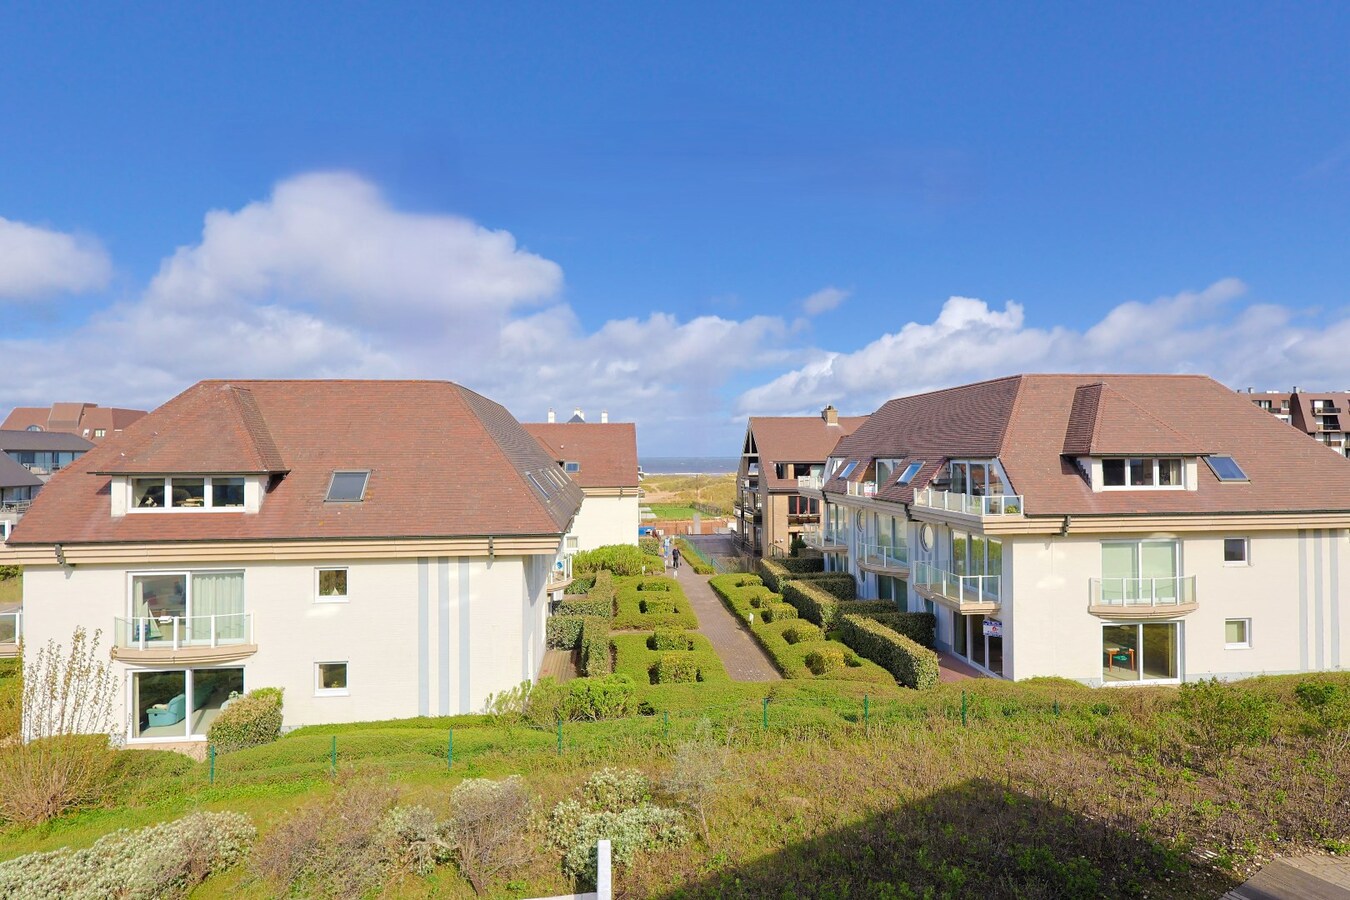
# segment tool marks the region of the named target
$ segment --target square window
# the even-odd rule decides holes
[[[1250,633],[1251,619],[1226,619],[1225,624],[1225,649],[1240,649],[1251,648]]]
[[[363,500],[364,493],[370,471],[334,471],[332,477],[326,497],[326,502],[358,502]]]
[[[323,695],[348,695],[348,664],[344,662],[323,662],[316,664],[316,694]]]
[[[1126,467],[1126,459],[1104,459],[1102,463],[1103,477],[1103,484],[1107,486],[1123,486],[1127,483],[1125,473]]]
[[[565,550],[568,552],[576,552],[579,548],[579,538],[574,535],[567,535],[565,538]]]
[[[102,438],[106,436],[106,429],[95,429],[94,434],[94,438]]]
[[[347,577],[348,573],[346,568],[318,569],[318,601],[323,602],[330,602],[343,601],[347,599]]]
[[[132,478],[132,508],[161,508],[165,506],[165,479],[160,477],[152,478]]]
[[[1249,560],[1249,542],[1247,538],[1224,538],[1224,564],[1247,564]]]
[[[183,478],[175,477],[170,480],[172,506],[178,508],[203,508],[205,504],[205,480],[201,478]]]
[[[211,504],[212,508],[238,508],[244,506],[244,477],[214,477],[211,481],[211,491],[212,497]]]

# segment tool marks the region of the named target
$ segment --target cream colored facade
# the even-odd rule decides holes
[[[890,597],[910,610],[935,612],[939,649],[960,652],[965,627],[965,659],[1007,678],[1061,676],[1092,684],[1159,683],[1346,668],[1350,655],[1350,516],[1312,515],[1037,520],[1018,515],[981,516],[950,513],[915,504],[910,509],[865,498],[831,494],[816,547],[823,550],[829,569],[848,571],[858,577],[859,597]],[[1194,581],[1194,603],[1148,610],[1143,617],[1093,606],[1093,580],[1104,576],[1104,543],[1127,544],[1140,540],[1161,548],[1174,543],[1177,576]],[[922,565],[953,572],[953,536],[968,535],[999,543],[998,582],[965,583],[969,596],[923,586]],[[1148,668],[1115,634],[1140,625],[1140,658],[1158,646]],[[976,624],[983,633],[986,618],[997,624],[1001,637],[971,652]],[[1244,541],[1246,561],[1225,562],[1225,539]],[[1247,640],[1232,643],[1230,627],[1242,627]],[[1164,666],[1162,656],[1169,648],[1174,657]],[[980,595],[979,589],[996,591],[995,597]]]
[[[280,560],[259,559],[255,553],[231,562],[227,545],[214,545],[204,559],[185,552],[175,560],[160,556],[140,562],[76,562],[73,567],[27,560],[24,573],[25,638],[29,645],[68,644],[75,627],[103,630],[103,646],[122,640],[114,662],[127,696],[119,726],[134,741],[134,677],[140,671],[242,669],[244,691],[266,686],[284,688],[284,727],[481,711],[488,695],[536,678],[545,651],[546,581],[557,552],[556,546],[546,552],[443,555],[404,546],[402,556],[371,558],[329,546],[326,554]],[[249,634],[243,646],[141,651],[116,620],[131,615],[131,578],[136,574],[241,570]],[[341,599],[318,596],[317,569],[346,569],[347,595]],[[346,663],[346,690],[319,690],[317,663]]]
[[[568,552],[591,550],[601,546],[620,544],[637,545],[640,522],[640,507],[637,488],[583,488],[584,500],[564,543]]]

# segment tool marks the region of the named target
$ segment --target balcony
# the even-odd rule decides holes
[[[254,640],[252,614],[238,613],[195,617],[157,616],[118,618],[114,620],[114,658],[125,661],[139,663],[203,663],[238,660],[253,654],[258,649]]]
[[[1092,614],[1107,618],[1150,618],[1179,616],[1193,611],[1198,607],[1195,575],[1153,578],[1091,578],[1089,608]]]
[[[564,589],[573,582],[573,561],[571,555],[564,555],[555,560],[555,564],[550,571],[546,591],[552,592]]]
[[[1314,406],[1311,411],[1315,415],[1339,415],[1344,411],[1339,405],[1327,405],[1325,406]]]
[[[825,552],[847,552],[847,545],[843,538],[828,529],[822,529],[818,526],[814,527],[808,527],[800,532],[802,539],[809,547]]]
[[[799,490],[808,490],[818,492],[822,490],[824,478],[822,474],[812,474],[797,477],[797,485]]]
[[[31,506],[33,500],[10,500],[6,501],[0,501],[0,512],[15,512],[21,514],[27,512]]]
[[[918,593],[926,599],[941,602],[963,614],[989,613],[997,611],[1001,604],[1001,577],[997,575],[959,575],[925,563],[918,563],[913,568],[913,582]]]
[[[859,567],[883,574],[895,574],[904,575],[909,572],[910,566],[907,546],[894,547],[881,545],[863,545],[857,560]]]
[[[18,645],[22,637],[22,612],[17,610],[0,613],[0,658],[8,658],[16,656],[18,651]]]
[[[914,502],[917,506],[975,516],[982,518],[992,517],[1019,516],[1023,514],[1024,507],[1022,495],[974,495],[929,489],[916,492]]]
[[[875,496],[877,488],[876,481],[866,481],[862,482],[847,482],[847,495],[868,498]]]

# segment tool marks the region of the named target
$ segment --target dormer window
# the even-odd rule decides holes
[[[140,476],[131,478],[131,510],[137,512],[166,510],[216,510],[227,509],[242,510],[244,506],[244,478],[240,476]]]
[[[326,497],[326,502],[361,502],[364,498],[364,494],[370,472],[366,470],[359,471],[334,471],[330,483]]]
[[[1102,483],[1105,488],[1182,488],[1184,467],[1180,458],[1108,458],[1102,460]]]
[[[888,459],[880,459],[876,460],[875,480],[878,486],[886,484],[900,463],[900,459],[894,458]]]

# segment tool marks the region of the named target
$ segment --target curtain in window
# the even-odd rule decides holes
[[[1176,542],[1158,542],[1150,541],[1141,543],[1141,578],[1161,580],[1140,587],[1145,591],[1152,590],[1159,600],[1176,601],[1176,583],[1174,579],[1177,574],[1177,549]]]
[[[193,637],[199,639],[208,639],[211,632],[210,616],[216,616],[215,631],[217,639],[239,640],[245,638],[244,619],[243,572],[213,572],[193,574]]]
[[[1123,602],[1126,598],[1135,599],[1138,595],[1136,560],[1137,545],[1129,543],[1102,543],[1102,601],[1107,602]]]

